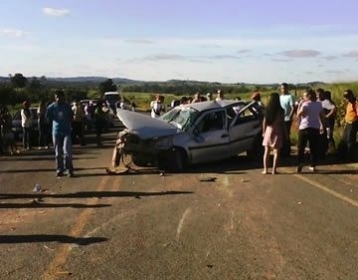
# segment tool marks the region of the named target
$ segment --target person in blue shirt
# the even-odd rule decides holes
[[[56,171],[57,177],[62,177],[66,171],[68,177],[73,177],[74,175],[73,171],[72,154],[71,129],[71,123],[73,119],[73,112],[70,105],[65,102],[64,91],[58,90],[55,94],[55,102],[48,106],[46,113],[46,117],[52,122],[52,131],[53,143],[55,151],[56,159]]]
[[[281,106],[284,110],[284,123],[286,128],[288,139],[285,140],[282,149],[281,153],[282,157],[289,157],[291,153],[291,143],[290,136],[293,119],[296,109],[295,104],[295,100],[294,96],[290,94],[288,84],[286,83],[282,83],[280,87],[281,90],[280,101]]]

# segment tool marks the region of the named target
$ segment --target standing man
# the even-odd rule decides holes
[[[293,118],[293,116],[295,112],[295,100],[293,96],[289,93],[288,88],[288,84],[286,83],[282,83],[280,87],[281,90],[280,101],[281,106],[284,110],[284,122],[286,129],[288,137],[289,138],[285,140],[283,144],[281,155],[284,157],[289,157],[291,153],[291,147],[290,134]]]
[[[343,133],[342,142],[340,146],[340,150],[339,154],[348,155],[350,161],[355,161],[356,145],[356,136],[358,129],[358,103],[352,91],[348,89],[344,92],[343,96],[347,102],[345,117],[345,125]],[[342,148],[344,149],[342,152]]]
[[[224,94],[223,90],[219,89],[217,91],[217,96],[215,100],[217,101],[221,101],[224,100]]]
[[[80,146],[85,146],[84,127],[85,114],[79,101],[77,99],[72,107],[73,114],[72,129],[72,143],[75,143],[78,139]]]
[[[71,123],[73,119],[73,113],[69,104],[65,102],[64,92],[62,90],[58,90],[55,94],[55,102],[50,105],[47,109],[46,116],[52,123],[52,129],[53,143],[55,151],[56,159],[56,171],[57,177],[62,177],[66,171],[68,177],[73,177],[74,175],[73,171],[72,156],[71,128]]]
[[[163,95],[157,95],[155,101],[151,101],[150,105],[151,111],[151,117],[154,118],[159,118],[161,114],[161,113],[165,112],[165,110],[164,99],[165,99]]]
[[[30,108],[30,102],[28,101],[24,101],[22,105],[23,105],[23,107],[21,111],[21,122],[23,130],[23,149],[26,150],[30,150],[31,148],[31,142],[32,116]]]

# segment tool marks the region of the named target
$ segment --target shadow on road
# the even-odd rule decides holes
[[[0,205],[0,209],[9,208],[68,208],[66,207],[73,208],[98,208],[109,207],[112,205],[110,204],[90,204],[70,203],[45,203],[38,201],[34,200],[33,202],[27,203],[1,203]]]
[[[0,170],[0,174],[3,173],[20,173],[45,172],[55,172],[55,164],[54,167],[50,169],[27,169],[9,170]],[[76,168],[74,169],[75,173],[76,171],[95,170],[105,170],[105,168],[103,167],[90,167],[88,168]],[[83,174],[75,177],[96,176],[105,175],[105,172],[101,173],[95,173]],[[54,158],[53,159],[54,161]]]
[[[9,243],[7,244],[22,243],[27,243],[50,242],[55,242],[60,243],[75,244],[83,246],[89,245],[95,243],[103,242],[108,240],[108,238],[96,237],[90,237],[86,238],[82,237],[74,237],[63,235],[50,235],[41,234],[37,235],[0,235],[0,244]]]
[[[61,194],[46,194],[42,193],[34,194],[10,193],[0,193],[0,199],[8,199],[31,198],[35,199],[38,198],[98,198],[119,197],[137,197],[135,198],[141,197],[154,196],[175,195],[190,194],[195,193],[190,191],[174,191],[152,192],[141,192],[119,191],[97,191],[99,192],[92,191],[87,192],[81,192]]]
[[[54,161],[55,163],[55,156],[53,155],[51,156],[37,156],[19,157],[17,156],[9,157],[1,159],[3,161]],[[73,157],[74,162],[75,160],[94,159],[97,157],[80,157],[82,158],[77,157]]]

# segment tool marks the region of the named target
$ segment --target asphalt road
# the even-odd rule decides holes
[[[76,169],[76,178],[56,178],[52,151],[30,151],[19,156],[0,158],[0,279],[12,280],[41,279],[235,279],[329,280],[333,279],[358,280],[358,204],[357,168],[353,166],[329,164],[318,166],[318,174],[304,173],[295,175],[292,162],[285,162],[286,167],[279,169],[281,175],[261,175],[261,163],[249,162],[244,156],[229,161],[192,168],[185,174],[166,174],[162,177],[156,170],[148,170],[120,176],[107,176],[104,171],[110,162],[115,133],[106,134],[105,148],[98,149],[93,145],[75,148],[74,164]],[[42,186],[43,192],[32,192],[36,182]]]

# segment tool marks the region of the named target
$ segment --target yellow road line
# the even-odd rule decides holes
[[[293,176],[321,190],[322,190],[331,195],[348,203],[353,206],[358,207],[358,202],[340,193],[330,189],[329,188],[310,179],[302,175],[298,174],[293,174]],[[291,172],[288,169],[284,168],[285,171],[289,173]]]
[[[57,273],[66,262],[70,254],[71,249],[72,245],[71,244],[67,244],[62,246],[49,265],[47,269],[42,276],[41,279],[46,280],[52,280],[58,278],[59,276]],[[88,208],[83,210],[76,220],[75,224],[72,229],[69,235],[75,237],[80,235],[85,227],[94,211],[94,208]],[[103,191],[106,187],[107,183],[109,179],[109,176],[105,176],[101,180],[97,189],[95,190],[98,192]],[[96,203],[99,198],[93,198],[89,201],[92,203]]]

